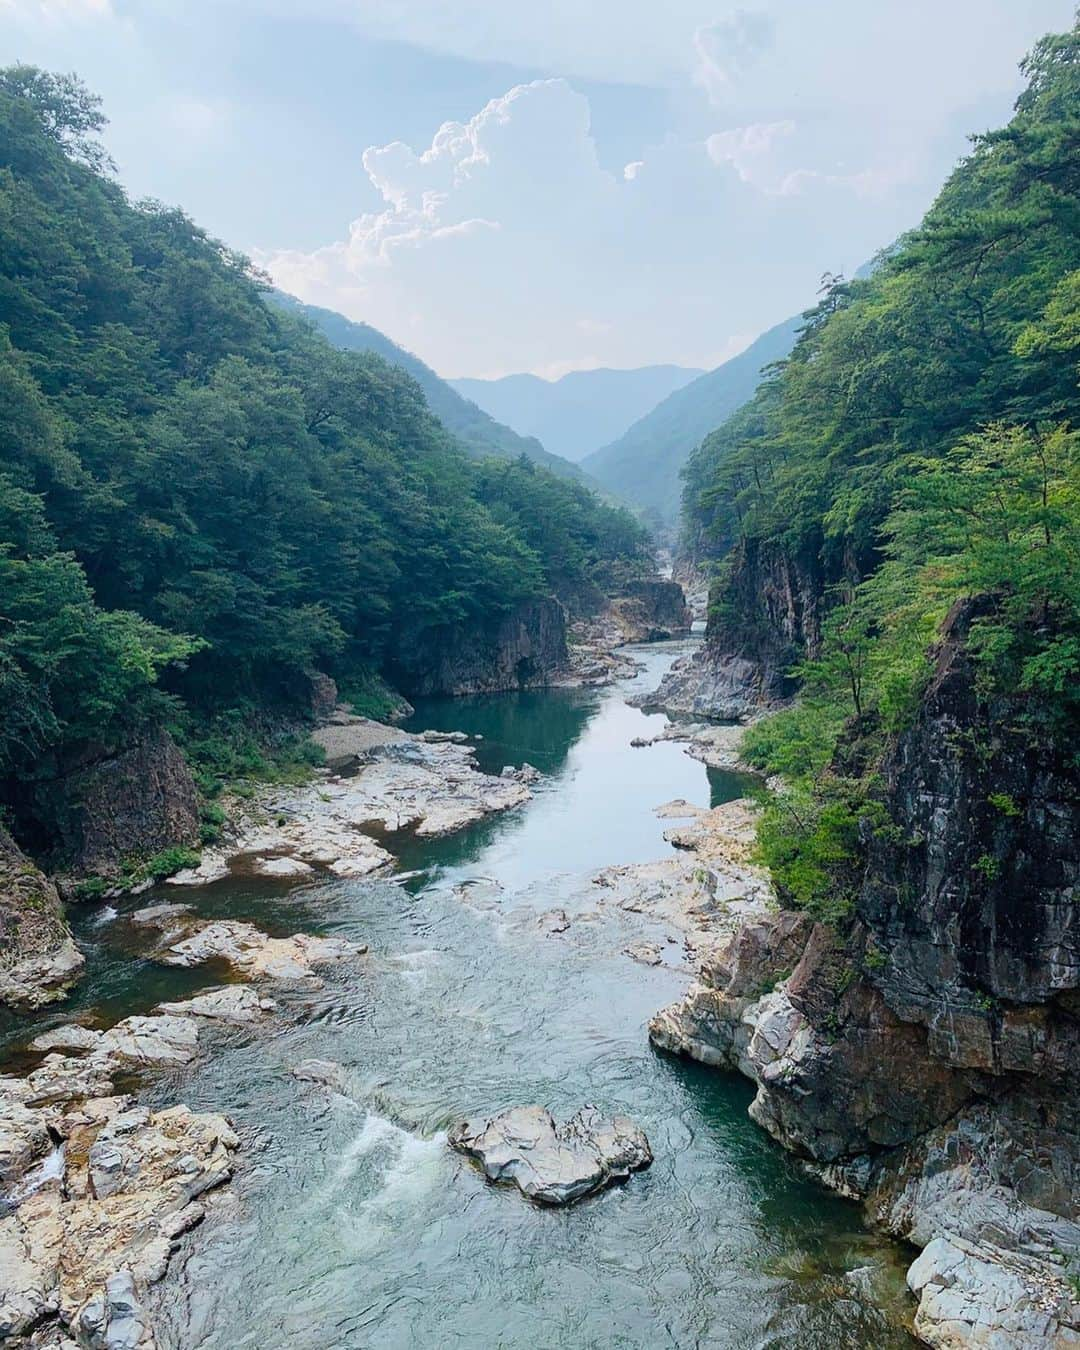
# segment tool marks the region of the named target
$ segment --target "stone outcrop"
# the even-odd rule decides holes
[[[489,1180],[513,1182],[528,1198],[545,1205],[565,1205],[589,1195],[650,1165],[653,1159],[648,1140],[642,1131],[625,1117],[603,1118],[592,1106],[586,1106],[565,1122],[558,1125],[549,1111],[539,1106],[516,1107],[492,1118],[462,1121],[449,1132],[450,1146],[478,1160]]]
[[[745,925],[722,954],[707,962],[685,998],[652,1020],[653,1042],[708,1063],[740,1069],[757,1083],[752,1117],[842,1192],[864,1198],[872,1222],[925,1249],[908,1278],[920,1301],[915,1330],[930,1346],[1080,1346],[1080,1309],[1075,1296],[1080,1267],[1080,904],[1080,787],[1070,747],[978,699],[963,641],[975,610],[963,605],[949,619],[933,676],[914,722],[895,742],[880,768],[888,824],[866,832],[864,877],[853,920],[843,935],[787,912]]]
[[[342,878],[368,876],[391,867],[395,858],[384,844],[386,834],[408,829],[428,838],[449,833],[494,813],[511,809],[527,801],[531,794],[524,781],[485,774],[477,768],[474,751],[458,737],[426,732],[419,736],[339,710],[332,722],[314,733],[334,770],[311,785],[261,788],[251,800],[231,802],[229,831],[220,844],[204,850],[199,866],[174,874],[168,884],[184,886],[205,884],[226,878],[233,869],[250,869],[259,874],[293,882],[320,869]]]
[[[198,797],[192,775],[183,756],[167,732],[161,729],[147,731],[135,742],[112,754],[86,756],[75,766],[33,787],[30,811],[34,818],[32,827],[42,838],[51,860],[66,871],[79,875],[114,876],[125,856],[148,857],[172,846],[189,846],[197,843],[199,830]]]
[[[6,831],[0,826],[0,1003],[22,1011],[31,1011],[63,997],[82,972],[84,958],[74,944],[56,888],[20,850]]]
[[[692,622],[692,617],[682,588],[675,580],[649,579],[629,583],[611,603],[611,608],[624,633],[626,641],[657,641],[688,633]]]
[[[459,626],[426,630],[419,635],[402,641],[391,662],[394,681],[408,696],[497,692],[546,685],[567,663],[566,625],[564,608],[554,597],[542,597],[524,602],[496,621],[477,628]]]
[[[687,716],[745,720],[786,702],[796,690],[790,671],[799,660],[814,656],[820,647],[825,581],[815,558],[792,557],[778,545],[746,540],[735,553],[722,587],[723,607],[719,617],[710,618],[704,644],[691,656],[676,663],[655,693],[638,701]]]
[[[277,1006],[247,987],[230,986],[159,1008],[155,1015],[128,1017],[104,1032],[72,1024],[42,1034],[29,1047],[45,1056],[24,1078],[0,1077],[0,1181],[5,1193],[0,1229],[0,1341],[35,1335],[32,1344],[72,1344],[92,1348],[152,1348],[157,1342],[144,1304],[147,1288],[163,1276],[182,1234],[200,1222],[206,1213],[206,1195],[230,1179],[239,1142],[224,1116],[194,1112],[182,1105],[155,1111],[116,1091],[115,1080],[141,1071],[187,1064],[199,1054],[201,1030],[209,1021],[251,1025]]]

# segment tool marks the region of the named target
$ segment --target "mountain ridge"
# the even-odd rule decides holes
[[[706,371],[664,362],[627,369],[609,367],[572,371],[552,381],[530,373],[511,374],[494,380],[465,378],[446,381],[451,387],[499,421],[523,435],[536,437],[549,451],[579,464],[588,454],[622,435],[633,423],[674,392]]]
[[[464,397],[422,360],[367,323],[350,319],[336,311],[308,304],[282,291],[274,290],[268,294],[269,303],[305,318],[334,345],[347,350],[372,352],[406,371],[421,386],[431,411],[473,457],[517,458],[522,455],[562,477],[583,481],[586,477],[579,468],[562,457],[547,450],[536,438],[522,436]]]
[[[585,457],[581,467],[610,490],[616,491],[656,525],[670,529],[677,521],[681,496],[680,471],[694,448],[754,394],[765,367],[788,356],[804,319],[800,313],[765,331],[740,354],[671,393],[616,440]]]

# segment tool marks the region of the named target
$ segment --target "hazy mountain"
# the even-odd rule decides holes
[[[628,370],[602,369],[572,372],[553,382],[530,374],[516,374],[493,380],[463,378],[447,382],[459,393],[520,434],[538,438],[548,450],[574,462],[621,436],[632,424],[669,395],[705,372],[672,365],[657,365]]]
[[[550,453],[536,438],[523,436],[495,419],[460,394],[417,357],[400,347],[378,330],[365,323],[350,320],[337,312],[306,304],[284,293],[275,291],[268,296],[272,302],[307,317],[334,345],[348,350],[371,351],[407,371],[422,388],[432,411],[464,446],[469,451],[478,456],[492,455],[504,458],[516,458],[523,454],[560,476],[579,478],[585,477],[577,467],[558,455]]]
[[[803,318],[796,316],[767,331],[738,356],[671,393],[616,440],[586,457],[582,465],[595,479],[647,514],[655,522],[669,526],[678,520],[681,493],[680,470],[692,449],[754,394],[763,368],[789,354]]]

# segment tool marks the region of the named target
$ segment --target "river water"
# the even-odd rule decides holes
[[[333,880],[300,887],[254,881],[222,883],[195,897],[202,911],[249,919],[274,931],[315,930],[368,943],[370,956],[330,974],[319,993],[285,998],[274,1029],[244,1040],[224,1035],[210,1059],[149,1084],[148,1100],[228,1112],[250,1149],[245,1165],[193,1238],[186,1268],[163,1282],[155,1296],[165,1345],[209,1350],[446,1347],[585,1350],[594,1347],[863,1347],[884,1350],[915,1344],[900,1327],[903,1256],[864,1229],[858,1208],[819,1188],[747,1118],[748,1083],[653,1051],[646,1037],[647,1018],[686,987],[686,972],[632,962],[621,949],[641,932],[638,917],[598,911],[588,873],[608,864],[656,859],[668,851],[654,807],[676,796],[704,805],[740,794],[746,784],[735,775],[710,773],[673,743],[633,750],[628,743],[665,725],[624,702],[631,689],[654,686],[679,648],[669,645],[639,649],[645,673],[610,689],[542,692],[434,702],[419,708],[413,725],[478,733],[482,767],[531,762],[546,775],[527,806],[440,841],[394,840],[403,867],[427,869],[408,886]],[[494,1187],[445,1145],[445,1128],[459,1116],[533,1101],[568,1114],[586,1102],[634,1117],[650,1137],[656,1162],[627,1183],[564,1211],[536,1209],[513,1188]],[[81,922],[80,940],[91,942],[92,971],[79,997],[115,1016],[206,982],[208,974],[153,971],[125,944],[123,919],[97,925],[91,912]],[[312,1056],[342,1065],[345,1090],[339,1094],[293,1077],[291,1067]],[[567,931],[551,934],[537,918],[557,906],[571,917]]]

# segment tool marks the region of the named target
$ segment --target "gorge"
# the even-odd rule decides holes
[[[762,1346],[1043,1350],[1080,1346],[1080,459],[1079,28],[1037,44],[1010,124],[976,138],[922,222],[851,280],[829,274],[814,308],[670,395],[602,458],[609,492],[624,487],[637,515],[529,437],[503,427],[377,330],[269,293],[265,276],[176,210],[129,199],[107,169],[99,102],[74,78],[17,65],[0,72],[0,1084],[0,1341],[31,1350],[227,1350],[240,1346]],[[669,533],[681,464],[680,539],[661,571],[649,520]]]

